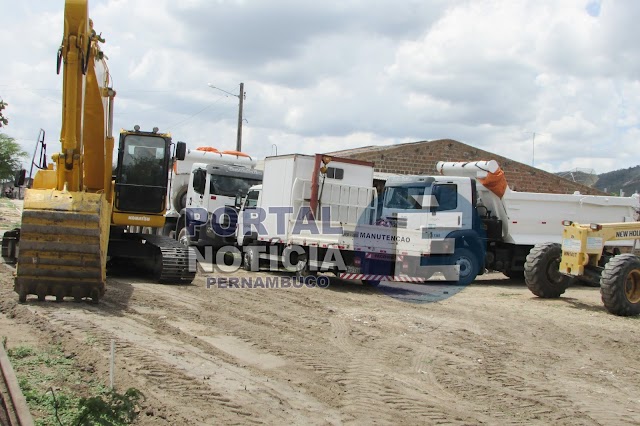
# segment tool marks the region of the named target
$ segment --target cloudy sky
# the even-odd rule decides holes
[[[106,40],[104,47],[116,92],[115,129],[157,126],[193,148],[204,145],[235,150],[238,98],[208,87],[208,83],[236,94],[242,81],[245,87],[243,150],[260,158],[273,153],[312,153],[367,146],[450,138],[554,172],[576,168],[592,168],[599,173],[640,164],[638,155],[640,91],[640,2],[633,0],[469,0],[324,0],[92,0],[88,6],[96,29]],[[0,97],[10,105],[5,112],[11,123],[2,130],[31,152],[40,128],[46,129],[49,152],[57,151],[60,128],[62,80],[55,72],[56,54],[62,35],[64,0],[0,0],[0,39],[2,43],[0,74]]]

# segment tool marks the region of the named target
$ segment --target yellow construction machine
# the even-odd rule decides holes
[[[600,286],[601,298],[606,309],[613,314],[623,316],[640,315],[640,258],[634,253],[621,253],[621,247],[633,248],[633,252],[640,237],[640,222],[627,222],[600,224],[580,224],[565,220],[562,245],[547,244],[536,246],[528,257],[525,266],[525,277],[528,288],[536,295],[545,298],[556,298],[563,294],[573,277],[595,286]],[[535,256],[536,249],[539,253]]]
[[[151,271],[159,281],[191,282],[195,274],[195,254],[171,238],[130,232],[132,227],[161,228],[163,224],[173,143],[169,134],[140,131],[138,126],[132,131],[123,131],[120,135],[116,172],[112,177],[114,140],[112,133],[114,92],[100,43],[105,42],[94,30],[88,12],[88,0],[65,0],[64,34],[57,58],[58,73],[63,74],[63,99],[61,137],[61,151],[51,157],[52,163],[35,175],[32,185],[25,193],[21,228],[4,234],[2,255],[17,256],[15,288],[21,302],[25,302],[28,294],[36,294],[41,301],[50,294],[60,301],[69,296],[77,300],[89,298],[96,304],[105,292],[107,260],[122,258],[138,260],[137,264]],[[183,159],[187,147],[181,141],[175,145],[175,158]]]

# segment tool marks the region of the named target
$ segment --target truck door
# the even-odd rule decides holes
[[[207,176],[205,169],[198,168],[192,171],[192,175],[189,183],[189,187],[186,204],[188,208],[202,208],[206,207],[204,199],[205,192],[207,187],[206,184]]]
[[[242,246],[249,242],[244,239],[253,240],[257,239],[257,231],[254,229],[250,229],[250,224],[245,228],[245,218],[248,221],[255,222],[259,215],[257,208],[259,204],[259,197],[262,189],[251,189],[244,199],[238,215],[238,223],[236,232],[238,245]]]

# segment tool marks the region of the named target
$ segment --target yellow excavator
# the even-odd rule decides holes
[[[42,301],[50,294],[60,301],[69,296],[78,301],[88,297],[96,304],[105,292],[107,260],[128,259],[152,273],[157,280],[167,282],[191,282],[195,275],[195,253],[171,238],[152,234],[134,233],[132,229],[163,227],[172,150],[175,144],[175,158],[183,160],[186,149],[185,143],[172,144],[171,135],[157,131],[142,132],[137,125],[132,131],[122,131],[120,135],[115,176],[112,175],[114,140],[112,129],[114,92],[100,43],[105,41],[94,30],[88,12],[88,0],[65,0],[64,35],[57,57],[57,70],[63,74],[63,99],[61,137],[61,151],[51,156],[52,163],[36,173],[31,186],[25,193],[21,228],[5,233],[3,240],[3,254],[17,257],[15,288],[21,302],[26,301],[27,295],[34,294]]]

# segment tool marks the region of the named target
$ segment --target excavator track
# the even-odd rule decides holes
[[[159,282],[170,282],[191,283],[195,277],[196,273],[196,254],[194,248],[184,246],[177,241],[170,237],[148,234],[141,234],[141,238],[148,244],[156,246],[160,251],[161,255],[158,261],[159,268],[156,272],[156,276]]]
[[[132,266],[136,269],[142,269],[152,275],[155,280],[162,283],[175,283],[184,284],[191,283],[195,277],[197,269],[196,264],[196,254],[194,249],[183,245],[169,237],[151,234],[123,232],[112,236],[109,242],[108,254],[111,259],[111,265],[117,265],[121,263]]]

